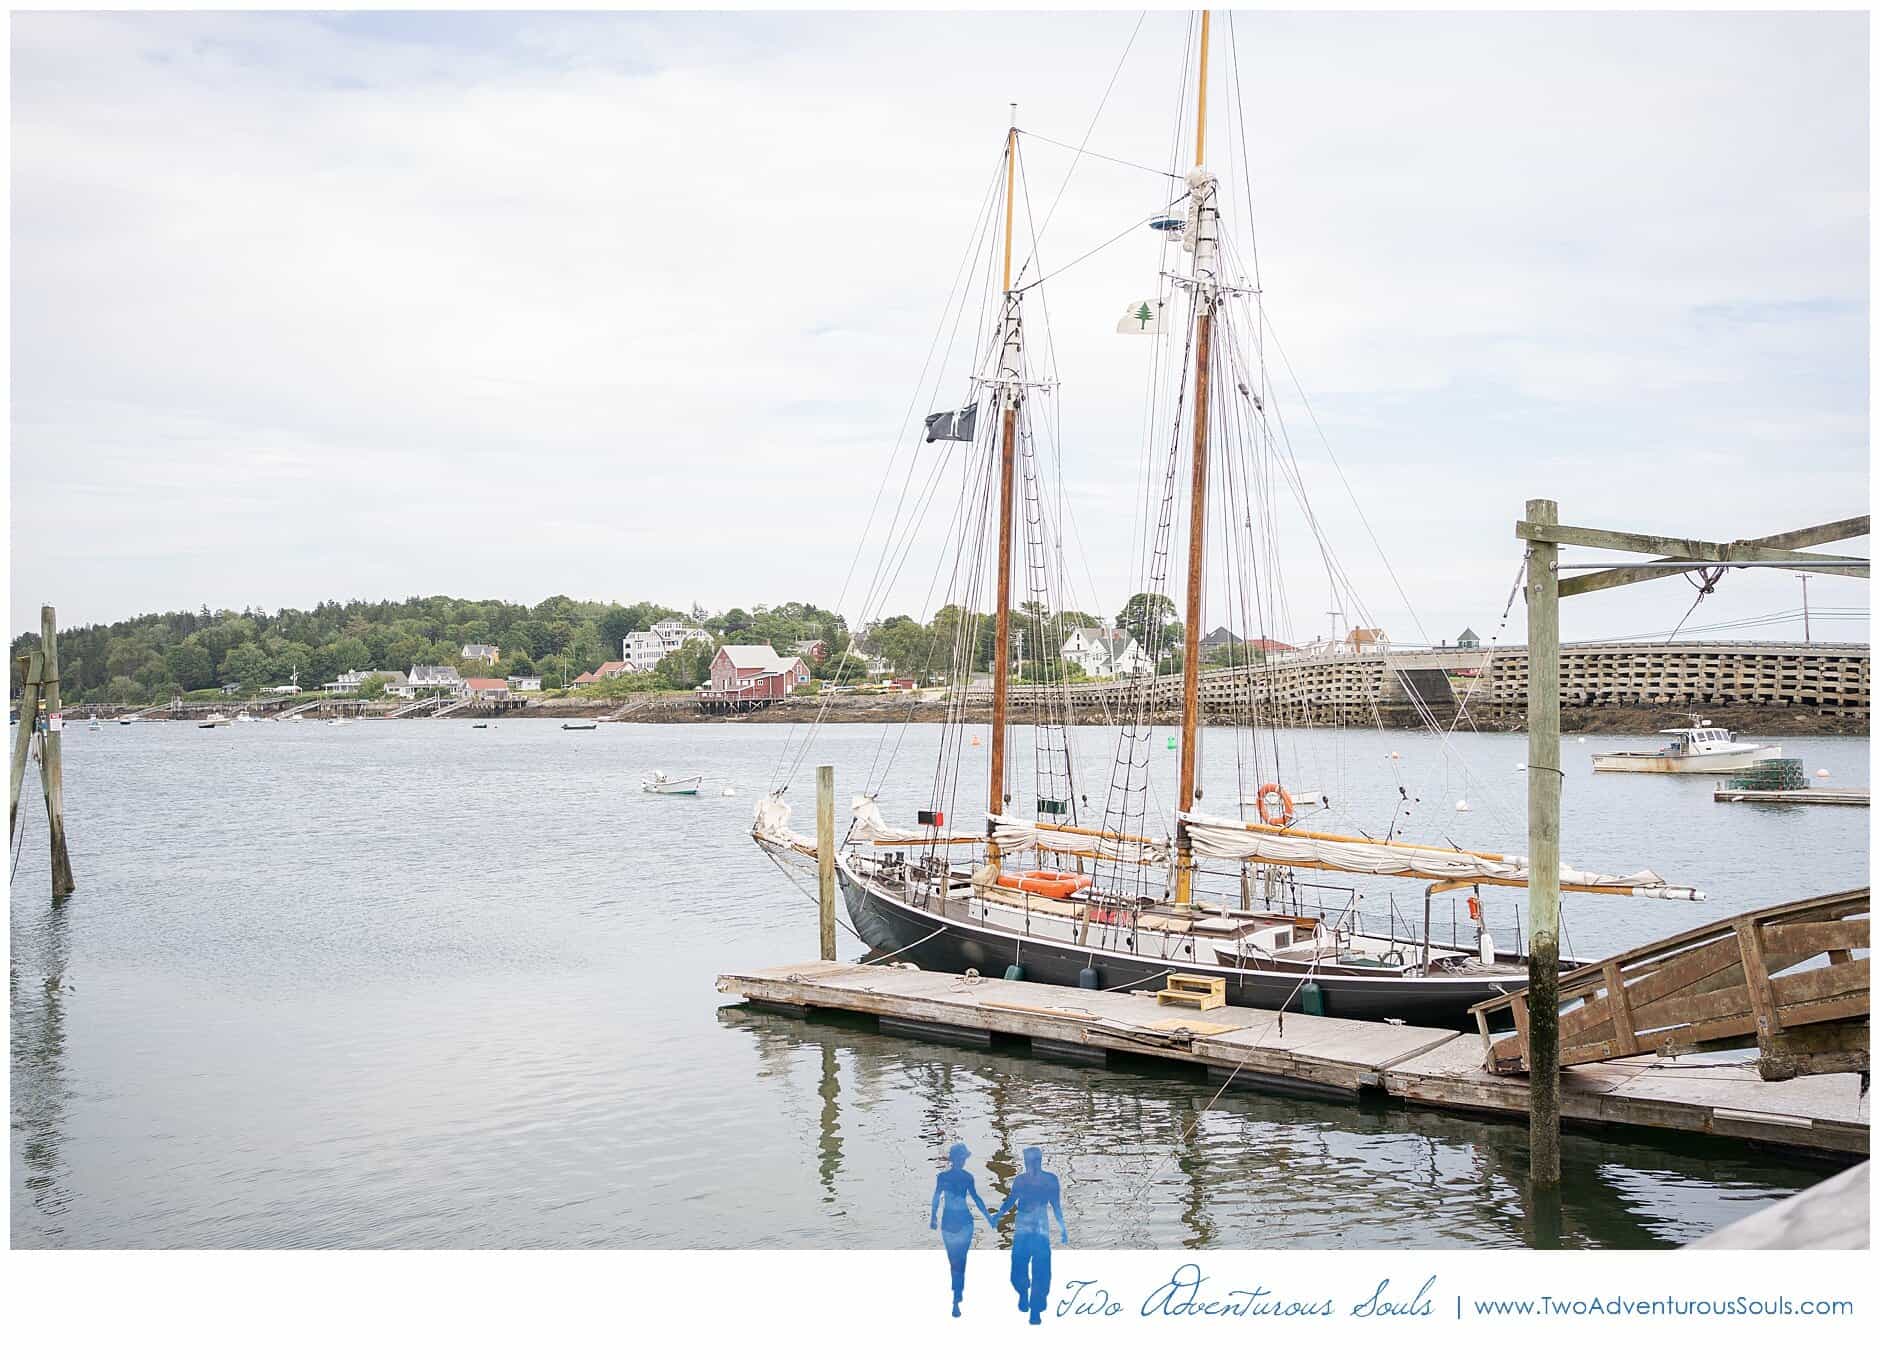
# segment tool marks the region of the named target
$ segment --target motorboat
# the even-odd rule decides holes
[[[562,731],[579,731],[594,730],[599,726],[595,720],[583,719],[564,721],[562,725]]]
[[[1592,767],[1595,772],[1630,772],[1707,774],[1748,769],[1762,761],[1776,759],[1782,754],[1779,745],[1737,741],[1731,731],[1700,721],[1698,726],[1660,730],[1658,735],[1669,739],[1652,750],[1637,749],[1593,754]]]
[[[211,713],[207,718],[198,724],[199,728],[206,729],[229,726],[233,721],[228,715],[221,713]]]

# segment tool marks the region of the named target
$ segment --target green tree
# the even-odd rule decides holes
[[[1164,595],[1144,592],[1132,595],[1116,619],[1116,626],[1122,628],[1143,647],[1145,653],[1158,658],[1179,645],[1182,633],[1175,605]]]
[[[226,655],[218,673],[224,682],[231,681],[237,682],[245,689],[255,689],[266,683],[271,673],[270,661],[265,651],[254,642],[244,642],[231,649]]]
[[[361,682],[357,692],[358,698],[364,701],[372,701],[383,697],[387,683],[385,677],[375,674],[368,677]]]
[[[193,638],[166,649],[166,662],[171,675],[178,687],[186,691],[208,687],[213,684],[215,671],[214,662],[207,649],[198,641]]]
[[[602,646],[610,659],[621,657],[623,640],[628,632],[635,631],[633,613],[623,606],[616,604],[609,607],[602,615],[597,625]]]
[[[939,653],[929,630],[905,615],[891,617],[871,625],[868,631],[868,644],[872,651],[890,662],[898,675],[911,675],[921,678]]]
[[[664,688],[676,690],[686,690],[695,688],[709,679],[711,662],[716,653],[716,647],[695,639],[686,643],[676,651],[668,654],[657,663],[655,673]]]

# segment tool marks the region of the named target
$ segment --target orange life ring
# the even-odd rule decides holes
[[[1275,782],[1270,782],[1261,786],[1257,793],[1257,807],[1264,822],[1269,825],[1285,826],[1291,823],[1294,818],[1294,802],[1292,797],[1282,786]],[[1277,794],[1281,804],[1281,813],[1277,816],[1270,814],[1268,808],[1268,796]]]

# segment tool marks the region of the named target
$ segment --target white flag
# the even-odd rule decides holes
[[[1116,328],[1118,334],[1160,334],[1164,333],[1163,318],[1165,300],[1149,299],[1130,303]]]

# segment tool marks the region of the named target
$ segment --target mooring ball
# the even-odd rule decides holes
[[[1815,777],[1824,779],[1829,777],[1829,771],[1824,768],[1822,769],[1818,769],[1815,773]]]

